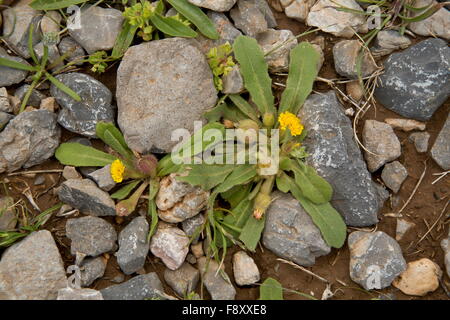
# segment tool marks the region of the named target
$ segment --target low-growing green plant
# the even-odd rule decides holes
[[[223,84],[222,77],[228,74],[232,69],[235,64],[232,54],[232,46],[227,41],[226,43],[217,47],[211,48],[207,55],[208,62],[213,74],[214,78],[214,82],[215,86],[218,91],[223,91]]]

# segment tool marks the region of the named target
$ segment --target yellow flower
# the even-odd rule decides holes
[[[284,130],[289,129],[291,133],[292,136],[296,136],[300,135],[303,131],[304,127],[301,123],[299,118],[293,114],[287,111],[280,114],[278,120],[279,121],[281,130]]]
[[[124,171],[125,173],[125,167],[121,160],[117,159],[113,161],[113,162],[111,165],[110,171],[112,179],[115,181],[113,182],[119,183],[123,181]]]

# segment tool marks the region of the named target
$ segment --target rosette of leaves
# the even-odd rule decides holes
[[[183,173],[177,179],[211,192],[207,210],[207,218],[205,224],[197,230],[197,234],[204,232],[209,240],[211,253],[219,260],[219,249],[223,247],[222,260],[225,256],[227,247],[233,243],[254,252],[260,239],[265,223],[265,212],[272,201],[271,194],[275,189],[292,194],[311,217],[314,223],[320,230],[324,239],[329,246],[339,248],[343,245],[346,237],[346,226],[341,216],[330,204],[333,191],[329,183],[318,175],[315,169],[305,164],[306,150],[300,144],[307,134],[295,116],[312,90],[313,83],[318,72],[319,53],[308,43],[304,41],[291,50],[289,72],[286,86],[277,109],[266,62],[262,50],[253,38],[241,36],[235,40],[233,47],[235,56],[240,68],[251,103],[246,100],[245,96],[235,95],[224,96],[216,107],[206,114],[209,124],[202,129],[215,127],[223,133],[226,128],[238,128],[246,130],[271,129],[280,128],[279,153],[268,156],[258,153],[258,163],[253,165],[247,160],[242,164],[227,164],[190,162],[190,164],[175,164],[174,157],[182,151],[183,147],[170,156],[163,159],[165,174],[173,172]],[[193,141],[202,141],[201,150],[190,151],[194,157],[203,154],[203,161],[207,151],[225,150],[230,140],[217,138],[201,140],[201,132],[193,136]],[[272,174],[263,173],[264,165],[275,158],[279,159],[278,169]],[[246,151],[251,147],[251,140],[240,141],[232,140],[233,148],[240,143],[245,145]],[[285,115],[289,115],[288,120],[298,121],[295,126],[286,121]],[[271,138],[269,133],[268,140],[269,147]]]
[[[211,48],[207,55],[208,62],[213,74],[214,78],[214,82],[215,86],[218,91],[223,91],[223,85],[222,76],[227,75],[232,69],[235,64],[232,55],[232,46],[227,41],[226,43],[217,47]]]

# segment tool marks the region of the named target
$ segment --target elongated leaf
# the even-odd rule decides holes
[[[268,66],[264,58],[264,54],[255,39],[245,36],[238,36],[235,40],[233,45],[235,56],[240,65],[241,72],[244,79],[244,83],[246,88],[249,92],[253,101],[257,106],[261,114],[270,113],[275,114],[274,99],[271,88],[271,79],[268,73]]]
[[[73,99],[76,101],[81,101],[81,97],[75,92],[64,84],[58,80],[50,74],[46,72],[45,74],[46,78],[52,82],[56,87],[68,95]]]
[[[192,169],[189,171],[187,176],[183,176],[177,177],[177,180],[185,182],[195,186],[199,186],[205,190],[210,190],[224,181],[230,173],[234,170],[235,166],[233,165],[215,165],[199,164],[197,165],[191,165]]]
[[[225,217],[224,221],[227,223],[232,225],[237,228],[242,229],[245,225],[250,217],[251,217],[253,210],[253,201],[246,199],[244,199],[232,210],[233,214],[230,214]],[[239,235],[238,233],[237,236]]]
[[[293,49],[291,50],[289,72],[286,87],[282,95],[280,104],[279,113],[288,111],[296,115],[311,92],[313,85],[318,73],[318,66],[320,58],[319,54],[312,45],[306,42],[302,42]]]
[[[282,286],[278,281],[274,279],[269,277],[261,284],[260,289],[260,296],[259,300],[283,300],[283,290]]]
[[[346,226],[340,214],[328,203],[317,205],[305,198],[296,184],[291,179],[290,190],[292,194],[300,203],[305,210],[311,217],[315,225],[319,228],[324,239],[329,246],[336,248],[340,248],[344,244],[346,237]]]
[[[276,177],[276,183],[278,190],[283,191],[281,192],[285,193],[289,192],[290,187],[289,184],[290,183],[289,178],[286,173],[282,172],[279,176]]]
[[[178,37],[194,38],[198,35],[195,31],[181,22],[176,20],[169,17],[164,17],[157,13],[153,14],[150,18],[151,21],[156,28],[162,32],[171,36]]]
[[[138,25],[132,26],[128,21],[124,21],[121,31],[118,36],[115,43],[111,56],[115,59],[118,59],[123,56],[133,41],[136,32],[138,28]]]
[[[249,193],[250,193],[251,188],[251,184],[247,184],[245,185],[238,185],[223,193],[221,193],[221,197],[225,200],[228,201],[232,209],[232,210],[246,198],[247,198]]]
[[[53,10],[65,8],[70,6],[73,5],[80,4],[88,1],[90,0],[33,0],[30,5],[33,9],[38,10]]]
[[[228,103],[223,102],[209,111],[205,112],[203,116],[210,122],[218,121],[222,118],[229,120],[233,122],[238,122],[242,120],[249,118],[237,108],[232,107],[227,104]]]
[[[36,71],[36,70],[33,66],[15,61],[0,57],[0,66],[2,66],[16,69],[21,70],[32,72]]]
[[[126,158],[130,158],[133,154],[126,143],[124,138],[120,130],[111,123],[102,121],[97,123],[96,128],[96,134],[99,138],[113,149],[119,153]]]
[[[202,34],[211,39],[218,39],[219,35],[214,24],[202,10],[198,7],[190,3],[186,0],[167,0],[175,9],[178,12],[196,26]]]
[[[255,109],[244,99],[239,95],[235,94],[231,94],[233,95],[229,95],[229,97],[239,110],[248,117],[253,120],[259,123],[259,120],[258,115]]]
[[[265,225],[265,214],[261,219],[257,220],[252,216],[249,217],[244,227],[243,228],[239,238],[244,244],[248,250],[254,252],[261,237],[261,235]]]
[[[240,165],[235,167],[232,173],[217,187],[215,191],[219,193],[225,192],[229,190],[235,186],[247,183],[257,175],[256,165],[249,164]]]
[[[299,187],[303,195],[304,196],[311,201],[316,204],[320,204],[325,203],[331,201],[333,191],[331,185],[324,179],[317,174],[313,168],[305,165],[294,170],[295,178],[295,182]]]
[[[149,232],[148,237],[148,242],[154,234],[156,230],[158,223],[158,217],[156,203],[154,199],[149,200],[149,202],[148,207],[149,205],[148,213],[151,218],[151,223]]]
[[[133,181],[127,184],[111,195],[111,198],[121,200],[126,198],[137,186],[141,181],[139,180],[135,180],[137,181]]]
[[[423,13],[414,17],[407,17],[400,15],[399,16],[402,20],[404,22],[410,23],[414,22],[418,22],[426,19],[431,16],[436,12],[442,8],[444,4],[442,3],[437,3],[433,5],[433,6]]]
[[[98,150],[94,148],[77,143],[62,143],[58,148],[55,153],[55,157],[64,165],[78,166],[104,166],[112,163],[116,158],[113,156],[104,152]]]

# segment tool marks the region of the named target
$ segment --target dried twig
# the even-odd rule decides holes
[[[294,263],[286,260],[279,258],[277,260],[286,264],[288,264],[292,266],[297,269],[301,270],[306,273],[312,276],[325,283],[331,283],[328,280],[316,274],[309,270]]]
[[[402,207],[398,212],[399,215],[406,207],[412,199],[414,196],[425,175],[427,169],[427,165],[425,160],[424,165],[424,169],[413,191],[405,203]]]
[[[423,240],[425,239],[428,234],[429,234],[439,221],[442,217],[448,206],[450,202],[450,199],[445,205],[439,216],[432,226],[428,229],[428,230],[421,238],[417,243],[418,244]]]
[[[49,170],[40,170],[28,171],[16,172],[7,174],[7,176],[11,176],[24,175],[31,174],[48,173],[61,173],[64,171],[61,169],[51,169]]]

